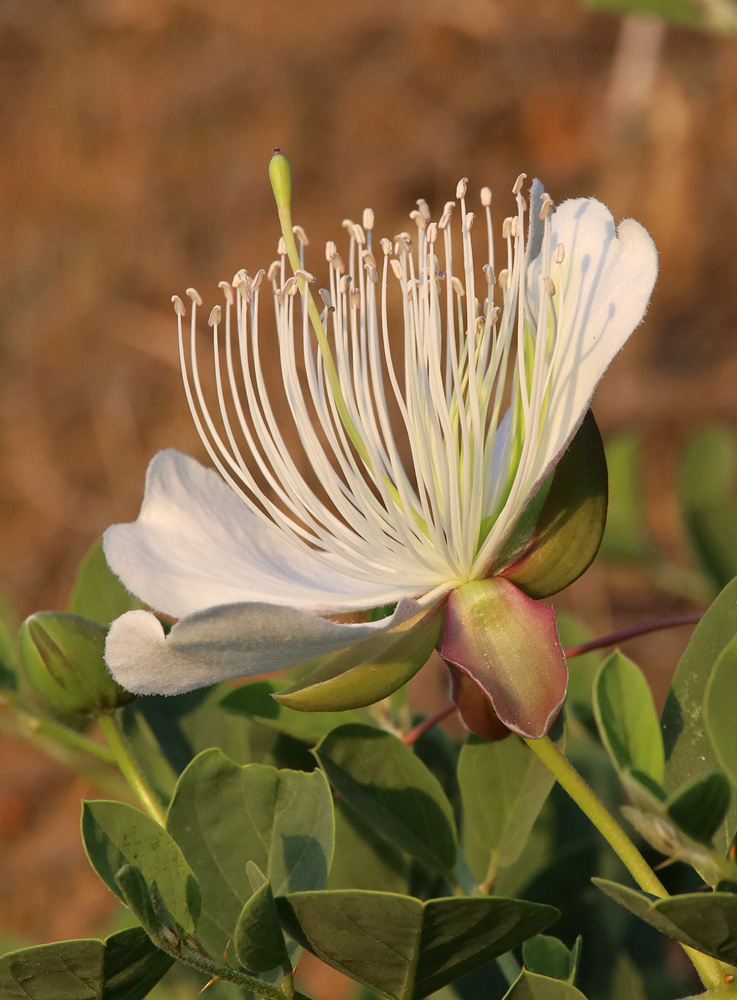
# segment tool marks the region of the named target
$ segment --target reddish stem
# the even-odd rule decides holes
[[[564,651],[566,658],[574,657],[595,650],[618,644],[620,642],[656,631],[678,626],[698,623],[702,617],[702,613],[691,613],[683,615],[665,618],[645,623],[620,630],[599,638],[570,648]]]
[[[403,743],[408,746],[414,744],[421,736],[455,711],[457,707],[454,701],[450,700],[438,709],[427,717],[410,731],[403,736]]]

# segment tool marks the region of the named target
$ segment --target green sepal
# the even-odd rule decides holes
[[[420,1000],[549,926],[560,915],[554,907],[518,900],[497,898],[461,897],[434,899],[424,903],[417,898],[378,892],[339,891],[333,892],[291,894],[276,901],[282,923],[286,931],[306,948],[329,965],[374,990],[386,1000]]]
[[[304,674],[300,680],[274,697],[282,705],[300,711],[336,712],[360,708],[384,699],[410,680],[428,660],[440,637],[443,619],[443,604],[439,603],[428,609],[424,609],[394,628],[339,651],[303,664]]]
[[[524,513],[520,519],[524,546],[520,552],[520,539],[512,532],[510,542],[495,564],[501,568],[501,574],[534,600],[547,597],[567,587],[582,575],[595,558],[603,536],[606,521],[608,488],[607,467],[603,443],[593,415],[589,409],[575,436],[557,464],[540,513],[530,537],[525,540]]]
[[[158,949],[140,927],[112,934],[106,940],[88,939],[64,941],[15,951],[0,958],[0,995],[5,1000],[121,1000],[143,1000],[172,965],[173,959]]]
[[[108,713],[135,697],[118,685],[110,674],[104,661],[106,630],[103,626],[75,615],[51,611],[40,611],[28,617],[21,627],[19,639],[23,675],[33,689],[54,709],[71,714],[96,716]]]

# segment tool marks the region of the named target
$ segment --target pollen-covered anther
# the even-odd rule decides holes
[[[265,271],[261,267],[253,278],[251,282],[251,286],[253,290],[257,290],[260,286],[265,276]]]
[[[273,261],[270,265],[267,271],[267,278],[270,282],[275,283],[279,280],[280,274],[281,266],[279,261]],[[232,281],[235,286],[237,284],[236,279],[238,276]]]
[[[510,229],[510,235],[515,239],[520,236],[520,232],[519,217],[514,216],[511,220]]]
[[[452,218],[451,212],[447,211],[442,214],[442,215],[437,225],[439,230],[443,231],[450,225]]]
[[[349,299],[351,308],[358,308],[360,305],[361,294],[359,289],[354,287],[351,290],[349,294]]]
[[[443,214],[452,214],[452,210],[456,207],[456,201],[447,201],[444,205],[443,210]]]
[[[507,217],[503,220],[502,227],[502,236],[505,240],[510,238],[511,234],[512,227],[513,217]]]
[[[553,259],[556,264],[562,264],[565,258],[565,247],[563,243],[559,243],[556,247],[554,253]]]
[[[482,269],[484,272],[489,286],[493,286],[497,283],[497,278],[493,266],[490,264],[485,264]]]
[[[451,280],[452,287],[456,294],[461,298],[465,296],[465,289],[461,281],[458,277],[454,275]]]
[[[467,230],[470,231],[473,226],[475,219],[475,213],[471,212],[468,212],[465,217],[465,225]]]
[[[380,240],[380,244],[382,251],[385,256],[389,256],[392,251],[392,242],[387,238],[385,237]]]
[[[491,189],[487,185],[481,189],[480,195],[481,203],[483,207],[490,207],[492,200],[492,193]]]
[[[337,244],[331,240],[326,242],[325,247],[325,258],[328,263],[330,263],[333,255],[337,252]]]
[[[555,209],[555,205],[551,197],[547,193],[543,193],[541,200],[542,204],[540,209],[539,216],[540,220],[543,221],[551,216]]]
[[[339,275],[343,275],[345,273],[346,269],[344,261],[341,255],[337,251],[331,255],[330,262],[331,264]]]
[[[508,285],[509,281],[509,271],[506,267],[499,272],[498,279],[499,284],[502,289],[506,289]]]
[[[464,177],[457,183],[456,194],[456,198],[461,199],[465,198],[467,192],[468,186],[468,177]]]
[[[365,266],[372,266],[376,269],[377,264],[376,260],[373,254],[368,250],[363,250],[361,255]]]
[[[355,240],[358,245],[362,246],[366,245],[366,236],[364,231],[362,227],[358,224],[354,224],[351,231]]]
[[[301,245],[305,246],[309,245],[309,240],[305,231],[302,226],[296,224],[292,226],[293,230],[293,233],[295,237]]]
[[[418,228],[421,232],[427,228],[427,220],[423,216],[419,210],[415,209],[409,213],[409,217],[414,221]]]
[[[199,293],[193,288],[191,287],[186,289],[186,295],[190,298],[192,302],[201,307],[203,305],[203,301]]]
[[[428,224],[427,229],[426,236],[428,243],[432,245],[436,242],[437,237],[438,227],[437,223],[432,223]]]
[[[222,317],[222,310],[220,305],[215,305],[211,311],[208,320],[208,325],[212,328],[216,327],[220,324]]]
[[[543,278],[543,285],[546,293],[552,298],[555,294],[555,285],[553,281],[548,275]]]
[[[283,236],[279,238],[277,246],[277,253],[281,256],[287,256],[287,249],[286,242]]]
[[[282,292],[285,297],[297,294],[299,290],[297,279],[293,276],[288,278],[283,287]]]
[[[352,278],[351,275],[344,275],[340,280],[340,290],[341,294],[347,294],[350,290],[352,282]]]
[[[332,296],[329,290],[324,288],[319,289],[319,294],[327,310],[331,313],[334,309],[334,306]]]
[[[513,186],[512,191],[515,196],[519,195],[521,191],[525,181],[527,178],[527,173],[520,173],[517,178]]]
[[[172,295],[171,300],[175,311],[177,315],[182,317],[186,316],[186,308],[181,298],[177,295]]]
[[[429,222],[431,219],[431,213],[428,204],[424,198],[416,199],[416,203],[419,211],[425,221]]]
[[[401,280],[404,274],[402,266],[399,260],[395,259],[390,260],[390,265],[394,274],[397,279]]]
[[[304,269],[300,268],[294,271],[295,278],[300,279],[308,283],[313,283],[317,281],[317,278],[310,272]]]
[[[373,231],[375,218],[373,209],[369,208],[365,208],[363,212],[362,221],[364,230],[369,231]]]

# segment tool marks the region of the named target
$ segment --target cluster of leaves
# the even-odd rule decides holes
[[[120,798],[84,804],[82,837],[92,867],[138,924],[101,940],[70,941],[12,952],[0,960],[0,995],[11,1000],[129,1000],[160,995],[162,977],[189,976],[187,990],[213,982],[207,993],[222,1000],[259,996],[283,1000],[303,997],[293,972],[304,949],[361,985],[363,999],[417,1000],[435,993],[464,1000],[504,996],[505,1000],[668,1000],[690,986],[670,979],[665,957],[674,940],[731,967],[737,964],[737,870],[731,854],[737,822],[737,586],[730,581],[697,628],[678,668],[661,720],[640,669],[620,652],[573,658],[566,714],[552,735],[611,811],[621,811],[656,859],[675,860],[664,876],[672,895],[663,900],[634,889],[607,846],[521,739],[485,742],[471,736],[460,744],[433,728],[408,747],[401,737],[412,726],[402,692],[375,710],[301,714],[273,700],[281,682],[255,681],[235,689],[222,685],[174,698],[137,698],[108,712],[166,814],[164,825]],[[97,546],[81,567],[69,614],[46,621],[43,636],[69,634],[100,661],[99,634],[114,617],[135,605],[109,572]],[[85,721],[46,706],[24,679],[43,641],[24,645],[19,660],[11,627],[0,633],[0,655],[7,698],[52,740],[56,727],[72,734],[71,753],[85,756]],[[705,553],[729,520],[729,471],[722,461],[725,489],[695,498],[692,470],[686,478],[684,510]],[[608,550],[619,533],[636,553],[638,506],[630,501],[628,513],[615,505]],[[565,647],[590,638],[581,624],[562,614],[558,624]],[[704,461],[709,449],[693,446],[684,461]],[[628,464],[613,462],[614,490]],[[651,566],[657,561],[648,538],[642,534]],[[555,921],[557,938],[543,934]]]

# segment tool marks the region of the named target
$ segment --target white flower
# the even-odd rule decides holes
[[[304,268],[305,236],[297,226],[298,250],[286,206],[279,259],[252,278],[242,271],[222,287],[225,301],[210,314],[216,384],[214,411],[207,403],[197,364],[197,293],[190,289],[191,315],[187,334],[184,304],[175,296],[184,384],[196,427],[218,473],[175,451],[160,452],[150,463],[142,509],[136,522],[111,527],[104,536],[107,561],[129,589],[155,610],[180,619],[166,638],[157,618],[145,611],[129,612],[113,624],[107,644],[107,661],[116,680],[134,692],[174,694],[224,679],[287,667],[342,650],[419,620],[462,585],[495,575],[503,545],[532,495],[552,469],[581,423],[600,376],[643,316],[656,277],[657,255],[648,233],[633,220],[616,227],[608,210],[593,198],[568,201],[557,209],[535,181],[529,235],[525,243],[523,175],[514,187],[518,212],[501,226],[507,257],[497,274],[494,258],[489,190],[483,189],[480,221],[467,209],[465,180],[436,223],[422,200],[414,216],[417,233],[373,242],[373,212],[359,224],[344,220],[348,244],[343,257],[332,242],[326,250],[329,278],[319,310],[310,291],[315,279]],[[400,602],[392,615],[377,622],[344,625],[326,617]],[[283,385],[277,400],[268,393],[261,359],[270,364],[278,349]],[[287,417],[296,429],[304,454],[291,456],[282,436]],[[483,270],[477,266],[471,237],[485,222]],[[259,320],[263,296],[272,297],[276,328]],[[388,316],[398,301],[404,321],[398,335],[390,333]],[[460,223],[460,250],[453,240]]]

